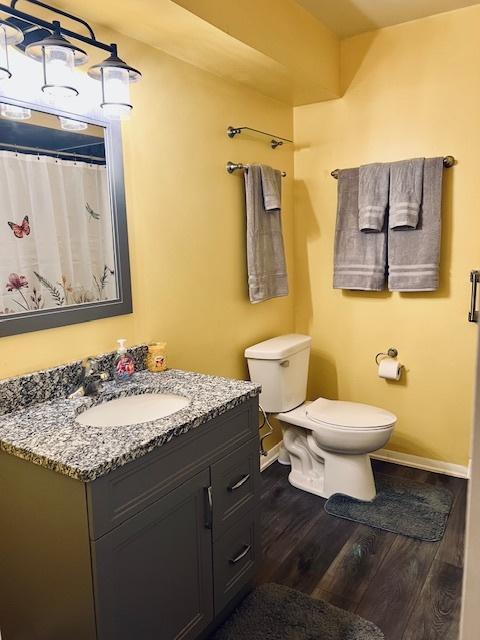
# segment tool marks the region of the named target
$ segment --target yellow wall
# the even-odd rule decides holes
[[[338,100],[296,108],[294,118],[296,148],[295,173],[296,330],[313,335],[310,381],[310,394],[380,405],[398,415],[398,425],[390,446],[399,451],[460,464],[467,464],[471,418],[475,333],[475,327],[466,321],[469,299],[469,270],[480,267],[480,187],[478,154],[480,147],[480,7],[474,7],[380,30],[345,40],[342,49],[344,96]],[[337,182],[328,175],[333,168],[355,166],[363,163],[447,154],[454,154],[459,164],[445,172],[441,281],[439,292],[415,294],[344,292],[331,289]],[[391,383],[376,377],[375,354],[391,346],[397,347],[408,371],[401,383]]]
[[[247,373],[242,353],[245,347],[274,334],[291,331],[293,327],[293,296],[252,305],[248,302],[246,284],[244,199],[241,175],[228,175],[225,170],[226,161],[265,162],[286,170],[289,175],[284,181],[284,222],[288,264],[293,282],[292,233],[292,196],[293,152],[291,146],[274,151],[263,141],[248,139],[229,140],[225,132],[228,125],[247,125],[272,131],[287,137],[292,136],[292,110],[288,106],[199,70],[145,45],[122,37],[119,43],[122,56],[145,74],[143,81],[134,88],[134,109],[131,120],[124,126],[127,200],[132,268],[134,311],[132,315],[0,339],[0,379],[113,349],[117,337],[126,337],[130,344],[156,339],[167,340],[170,366],[210,373],[245,377]],[[99,32],[99,36],[111,41],[119,40],[118,35]]]

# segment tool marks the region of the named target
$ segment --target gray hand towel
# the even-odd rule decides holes
[[[361,166],[359,172],[359,230],[366,232],[381,232],[383,228],[385,217],[385,213],[388,206],[389,196],[390,165],[383,163],[375,163]]]
[[[269,211],[266,208],[262,186],[262,173],[260,165],[250,165],[244,174],[245,182],[247,225],[247,259],[249,295],[251,303],[257,303],[272,298],[288,295],[288,285],[284,247],[282,232],[280,200],[281,186],[281,172],[275,172],[278,188],[278,207]],[[268,206],[273,203],[269,199]]]
[[[358,215],[359,168],[339,170],[337,216],[335,238],[334,272],[333,287],[339,289],[350,289],[378,291],[384,289],[385,285],[386,245],[386,234],[385,230],[378,233],[363,233],[359,230]]]
[[[389,228],[394,229],[410,228],[413,229],[417,228],[420,207],[422,199],[424,164],[424,158],[418,158],[392,163],[390,166],[390,195]]]
[[[425,159],[423,178],[423,198],[417,230],[389,230],[388,241],[388,259],[389,269],[388,286],[391,291],[432,291],[437,289],[439,284],[439,273],[441,230],[441,213],[443,162],[443,157]]]
[[[265,165],[260,165],[264,206],[266,211],[279,210],[281,209],[281,172],[270,167]]]

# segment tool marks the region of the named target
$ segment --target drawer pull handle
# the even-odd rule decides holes
[[[228,491],[232,492],[238,489],[247,482],[250,478],[250,474],[245,474],[242,478],[232,485],[228,485]]]
[[[205,528],[212,529],[213,515],[213,503],[212,488],[213,487],[209,486],[204,488],[205,496]]]
[[[251,545],[245,545],[241,552],[240,552],[234,557],[230,559],[230,564],[235,564],[245,557],[249,552],[251,549]]]

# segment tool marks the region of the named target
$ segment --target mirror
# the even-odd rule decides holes
[[[8,335],[132,312],[120,128],[118,124],[87,120],[82,117],[55,111],[48,112],[16,103],[1,102],[0,107],[0,335]]]

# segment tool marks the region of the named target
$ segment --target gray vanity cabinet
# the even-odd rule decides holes
[[[89,482],[84,483],[0,451],[0,512],[5,522],[0,529],[1,548],[9,550],[0,573],[0,628],[2,640],[133,640],[192,640],[206,636],[252,585],[259,563],[259,485],[258,398],[252,398],[186,433],[172,438],[168,443]]]
[[[96,600],[99,613],[97,621],[99,637],[108,639],[157,638],[195,638],[213,618],[212,544],[211,533],[205,523],[205,487],[209,487],[209,472],[205,470],[115,529],[93,544],[93,563],[96,568],[95,583]]]

